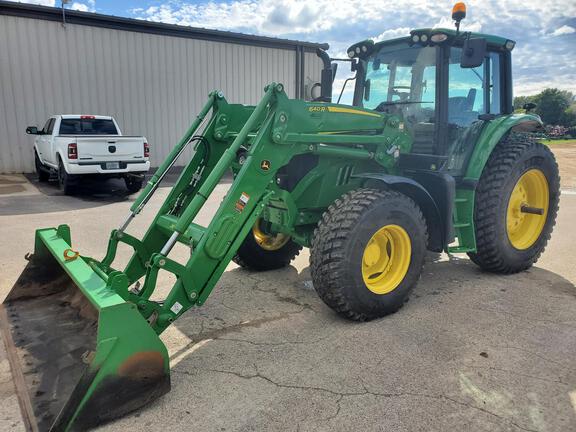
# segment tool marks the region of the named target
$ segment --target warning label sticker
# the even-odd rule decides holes
[[[242,192],[239,199],[238,200],[235,205],[235,210],[239,212],[243,211],[250,198],[250,197],[247,193],[243,192]]]
[[[179,302],[175,302],[171,308],[170,309],[174,314],[178,314],[182,309],[183,307]]]

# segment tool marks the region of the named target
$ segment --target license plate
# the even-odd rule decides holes
[[[106,162],[105,166],[107,170],[108,169],[119,169],[120,167],[120,166],[119,162]]]

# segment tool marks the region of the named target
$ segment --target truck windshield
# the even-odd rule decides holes
[[[73,119],[62,119],[60,126],[59,134],[64,135],[64,134],[73,135],[117,135],[118,132],[114,123],[111,119],[80,118],[79,118]]]

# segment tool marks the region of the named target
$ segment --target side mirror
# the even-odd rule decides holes
[[[338,65],[337,63],[333,63],[331,64],[332,76],[332,82],[334,82],[335,78],[337,73]]]
[[[463,68],[475,68],[480,66],[483,62],[486,55],[487,48],[487,44],[486,39],[482,38],[474,38],[465,40],[462,51],[462,54],[460,66]]]
[[[536,108],[537,105],[536,104],[532,102],[528,102],[523,105],[523,108],[526,112],[527,113],[532,110]]]
[[[38,128],[35,126],[30,126],[26,128],[26,133],[29,134],[37,135],[38,133]]]

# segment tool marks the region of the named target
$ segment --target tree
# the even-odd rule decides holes
[[[574,97],[571,92],[548,88],[544,90],[534,98],[537,105],[536,112],[545,124],[561,124],[565,120],[564,115],[565,111],[569,108],[574,99]]]

